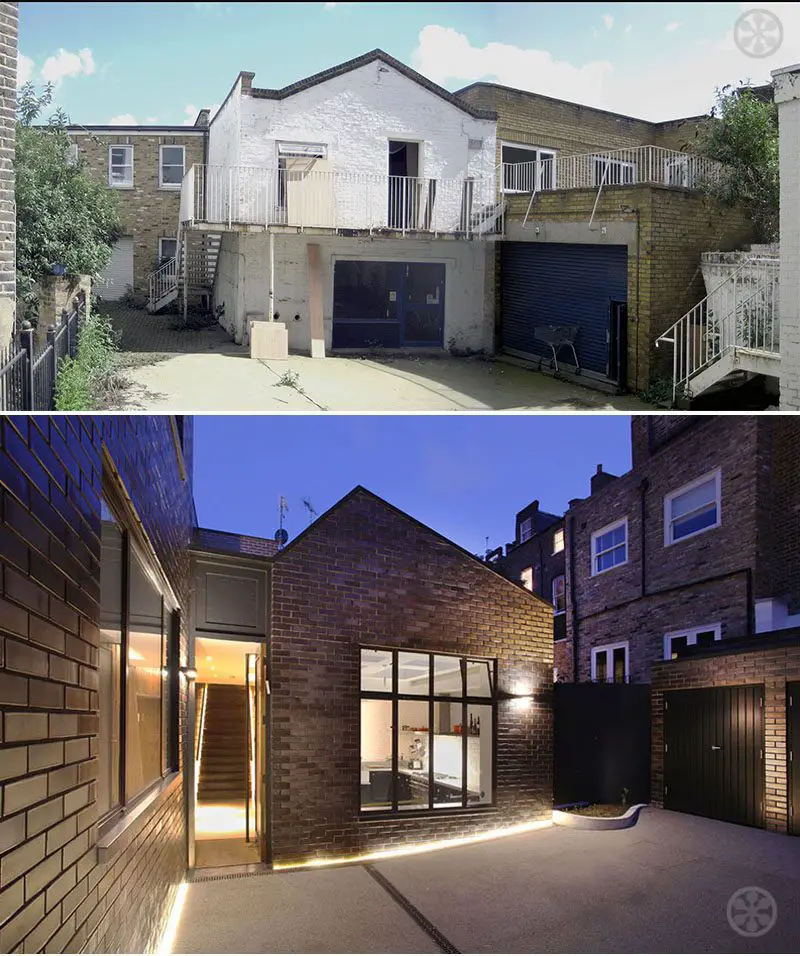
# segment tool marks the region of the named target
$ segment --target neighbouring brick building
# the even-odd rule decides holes
[[[564,651],[564,639],[566,635],[565,550],[564,517],[539,510],[539,501],[535,500],[516,514],[514,540],[488,554],[487,561],[495,570],[512,581],[517,582],[553,605],[554,667],[554,680],[561,679],[568,671],[569,661]]]
[[[593,489],[589,498],[572,501],[567,514],[567,642],[579,680],[650,681],[652,665],[694,645],[724,650],[725,641],[800,624],[800,492],[792,464],[800,454],[800,421],[790,416],[637,416],[632,419],[632,470]]]
[[[96,284],[95,293],[107,299],[120,299],[129,287],[141,301],[149,295],[149,277],[163,261],[176,255],[180,209],[180,188],[184,173],[194,165],[205,163],[209,114],[207,110],[201,110],[193,126],[69,126],[68,131],[77,153],[92,174],[120,194],[124,233],[115,245],[110,263]]]
[[[14,165],[18,23],[18,4],[2,2],[0,6],[0,351],[8,344],[13,329],[15,310],[15,263],[16,219],[14,195]]]
[[[337,858],[379,849],[549,821],[552,802],[552,610],[546,602],[514,585],[463,550],[362,488],[356,488],[282,551],[271,541],[197,528],[192,492],[193,421],[182,417],[3,417],[0,423],[0,950],[142,952],[157,949],[177,890],[195,859],[195,766],[203,762],[204,721],[195,708],[196,644],[210,635],[243,638],[260,647],[256,697],[266,735],[255,751],[265,794],[257,799],[260,859],[275,866]]]
[[[706,117],[691,117],[663,123],[652,123],[489,83],[476,83],[456,93],[467,102],[497,112],[497,162],[501,165],[506,214],[504,240],[498,247],[495,312],[498,350],[540,367],[550,362],[550,348],[535,335],[536,326],[577,325],[576,346],[581,376],[590,383],[639,390],[672,374],[669,349],[655,350],[656,338],[706,295],[700,271],[700,254],[709,250],[732,250],[753,240],[752,226],[741,212],[706,199],[698,188],[706,172],[705,161],[689,154]],[[573,358],[566,349],[559,354],[560,367],[574,372]]]

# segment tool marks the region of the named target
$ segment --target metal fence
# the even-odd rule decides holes
[[[22,329],[9,346],[0,350],[0,411],[49,411],[54,408],[56,379],[59,365],[62,359],[68,356],[74,358],[77,350],[78,334],[86,309],[86,299],[84,293],[79,293],[73,312],[64,311],[58,324],[47,327],[46,341],[36,344],[34,329]]]

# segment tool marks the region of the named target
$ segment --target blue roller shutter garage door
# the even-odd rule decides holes
[[[557,243],[504,242],[501,251],[501,347],[503,351],[523,357],[550,359],[550,348],[534,338],[534,329],[539,326],[556,325],[577,325],[579,330],[574,344],[582,371],[608,377],[611,339],[612,302],[627,302],[627,247]],[[572,355],[568,348],[559,351],[559,363],[572,365]]]

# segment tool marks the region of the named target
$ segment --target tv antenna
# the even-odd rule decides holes
[[[302,499],[302,503],[308,514],[308,520],[309,526],[313,521],[318,515],[318,513],[314,507],[309,497],[305,497]]]
[[[284,528],[284,518],[289,509],[288,502],[282,494],[279,499],[279,527],[275,534],[275,539],[279,547],[283,547],[288,542],[288,533]]]

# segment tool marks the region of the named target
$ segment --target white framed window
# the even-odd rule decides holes
[[[629,681],[629,645],[628,641],[592,648],[591,655],[591,680],[596,682],[625,683]]]
[[[159,149],[159,187],[163,189],[180,189],[185,169],[185,146],[163,145]]]
[[[554,532],[553,541],[553,554],[561,553],[564,549],[565,543],[565,536],[564,529],[559,529]]]
[[[535,567],[529,567],[522,570],[520,578],[522,585],[527,589],[532,592],[535,590]]]
[[[163,262],[166,260],[175,258],[177,254],[177,238],[165,238],[163,237],[158,239],[159,245],[159,261]]]
[[[598,187],[602,185],[611,185],[636,184],[636,164],[633,162],[614,159],[604,156],[593,156],[593,186]]]
[[[628,543],[627,539],[628,527],[627,517],[621,520],[608,525],[593,533],[591,541],[592,576],[607,572],[615,567],[628,563]]]
[[[555,188],[555,163],[557,154],[555,150],[520,144],[501,143],[502,185],[505,193],[529,193],[535,190]]]
[[[721,624],[717,623],[704,626],[674,631],[664,635],[664,660],[676,659],[680,651],[688,646],[694,646],[709,647],[713,646],[715,641],[721,640]]]
[[[668,546],[699,534],[721,525],[721,470],[717,469],[687,484],[664,497],[664,545]]]
[[[133,145],[109,146],[109,185],[114,188],[132,188],[134,184],[133,151]]]
[[[519,536],[520,544],[530,539],[533,534],[533,522],[532,518],[528,518],[520,522],[519,529]]]
[[[552,582],[552,602],[554,606],[554,615],[564,614],[566,607],[565,596],[565,575],[557,575]]]
[[[70,143],[66,155],[66,165],[69,167],[73,167],[77,166],[79,159],[79,147],[77,143]]]

